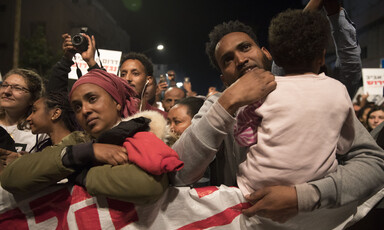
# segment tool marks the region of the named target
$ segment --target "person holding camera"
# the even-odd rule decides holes
[[[64,54],[60,61],[53,66],[50,78],[47,84],[47,91],[61,91],[68,92],[68,74],[71,70],[71,66],[74,64],[73,59],[76,53],[80,53],[84,61],[88,64],[89,68],[88,71],[92,70],[90,69],[100,68],[96,62],[94,58],[96,48],[96,44],[94,36],[89,36],[83,33],[80,35],[87,40],[87,42],[83,42],[81,46],[74,46],[72,42],[72,37],[67,32],[61,36],[64,40],[62,46]],[[84,44],[87,44],[87,48],[85,51]],[[73,36],[75,37],[80,34]]]

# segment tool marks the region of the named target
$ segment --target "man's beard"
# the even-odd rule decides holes
[[[272,64],[272,60],[269,60],[265,54],[263,53],[262,52],[263,57],[262,58],[262,62],[265,70],[270,71],[271,71]]]

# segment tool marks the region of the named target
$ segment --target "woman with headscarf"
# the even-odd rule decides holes
[[[125,148],[111,144],[95,143],[105,132],[116,126],[129,136],[133,136],[135,131],[143,131],[147,130],[149,120],[144,118],[133,119],[126,122],[121,122],[123,117],[127,117],[136,113],[138,102],[134,91],[123,79],[96,68],[80,78],[73,86],[69,96],[71,105],[75,113],[76,119],[85,132],[74,132],[67,136],[59,144],[45,149],[38,153],[21,157],[5,168],[0,178],[2,187],[13,194],[24,194],[40,190],[54,184],[64,178],[76,173],[76,183],[84,186],[90,195],[102,195],[134,203],[148,203],[157,200],[168,186],[167,174],[163,174],[155,176],[147,173],[134,164],[128,162],[127,152]]]

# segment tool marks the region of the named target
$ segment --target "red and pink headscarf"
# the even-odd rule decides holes
[[[123,79],[115,75],[100,69],[93,69],[78,80],[74,84],[69,94],[70,99],[73,92],[79,85],[86,84],[94,84],[102,88],[111,95],[116,102],[121,105],[122,109],[122,116],[125,117],[132,115],[138,112],[138,106],[140,102],[134,89]]]

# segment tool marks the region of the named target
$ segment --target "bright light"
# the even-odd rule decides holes
[[[157,50],[161,51],[162,50],[164,49],[164,45],[160,44],[157,46]]]
[[[176,85],[179,89],[180,88],[183,86],[183,83],[181,82],[177,82]]]

